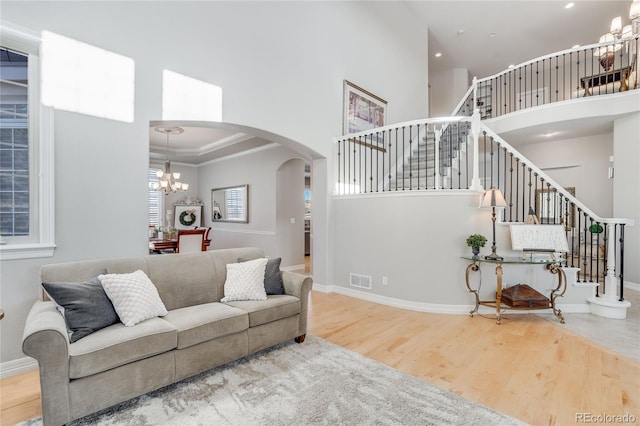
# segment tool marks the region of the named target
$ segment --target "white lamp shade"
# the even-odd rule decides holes
[[[173,178],[175,179],[179,179],[181,174],[178,172],[173,172]]]
[[[629,19],[634,20],[640,18],[640,0],[634,0],[634,1],[631,6],[629,14]]]
[[[632,29],[632,25],[625,25],[622,30],[621,38],[624,40],[629,40],[633,35]]]
[[[611,22],[610,32],[613,34],[620,34],[622,30],[622,24],[621,17],[619,16],[614,18],[613,18]]]
[[[189,184],[183,183],[182,186],[182,190],[186,190],[184,191],[188,190]]]
[[[493,187],[485,192],[481,203],[481,207],[506,207],[507,205],[503,195],[500,189],[495,189],[497,188]]]
[[[162,170],[157,170],[156,172],[156,176],[159,178],[163,177],[164,173]]]
[[[607,46],[600,47],[594,50],[594,56],[600,57],[605,54],[619,51],[622,47],[622,44],[618,43]],[[615,41],[615,37],[610,33],[606,33],[599,38],[599,43],[606,43]]]
[[[168,186],[168,182],[166,181],[161,181],[160,183],[161,187],[166,188]]]

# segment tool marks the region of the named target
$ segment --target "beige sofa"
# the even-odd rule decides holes
[[[36,301],[27,318],[23,340],[23,352],[39,361],[44,425],[59,425],[84,416],[290,339],[303,342],[307,326],[308,295],[312,285],[311,278],[285,271],[281,273],[286,294],[268,296],[267,301],[241,301],[222,303],[227,264],[237,262],[239,258],[252,259],[263,257],[262,250],[254,248],[242,248],[183,254],[83,261],[42,266],[41,273],[42,282],[69,282],[85,280],[105,269],[110,273],[128,273],[140,269],[152,280],[169,315],[149,319],[130,328],[118,323],[99,330],[73,343],[69,341],[64,319],[52,302],[45,299]]]

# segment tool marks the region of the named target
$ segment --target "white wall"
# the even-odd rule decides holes
[[[162,70],[168,69],[220,86],[223,90],[223,120],[263,129],[302,143],[320,153],[314,161],[314,189],[314,274],[325,283],[330,269],[328,259],[329,200],[323,197],[332,186],[331,162],[320,158],[332,154],[332,137],[341,134],[343,79],[348,79],[388,101],[388,120],[394,122],[420,118],[427,115],[427,28],[415,22],[403,3],[331,2],[103,2],[76,2],[71,8],[67,2],[2,2],[2,19],[35,31],[49,30],[135,59],[135,122],[123,123],[61,111],[55,111],[56,242],[58,247],[53,258],[1,262],[1,304],[7,316],[0,322],[1,340],[0,363],[22,358],[20,344],[26,315],[39,290],[39,265],[79,259],[139,255],[147,253],[147,182],[149,121],[161,119]],[[267,214],[270,228],[256,228],[274,231],[275,216]],[[199,187],[199,196],[204,199],[210,188]],[[268,240],[263,247],[267,253],[274,253]]]
[[[282,245],[290,244],[299,246],[299,256],[303,256],[303,248],[298,245],[303,242],[304,176],[304,161],[299,159],[303,168],[294,176],[295,170],[289,170],[287,177],[291,188],[300,187],[298,193],[289,195],[285,206],[278,206],[279,177],[278,172],[280,168],[291,160],[298,157],[297,153],[287,148],[276,146],[254,153],[203,165],[198,168],[199,196],[205,203],[204,212],[205,226],[211,226],[211,249],[218,249],[245,246],[254,246],[261,247],[269,257],[282,257],[282,266],[300,264],[299,257],[293,257],[292,252],[282,253]],[[212,222],[211,217],[211,189],[240,185],[249,184],[248,215],[249,223]],[[279,214],[286,215],[286,221],[295,216],[300,235],[297,240],[293,234],[279,235],[277,222]],[[292,211],[296,202],[299,210],[297,216]]]
[[[609,133],[572,139],[556,140],[550,142],[530,143],[516,146],[522,154],[559,184],[564,187],[576,187],[575,197],[595,213],[604,218],[612,217],[613,209],[613,180],[608,178],[609,159],[613,152],[613,133]],[[513,143],[508,138],[506,142]]]
[[[471,83],[469,71],[463,68],[453,68],[455,69],[443,71],[430,75],[431,99],[431,106],[430,117],[449,116],[460,101],[469,88]]]
[[[303,159],[296,158],[287,161],[278,168],[276,178],[276,196],[275,200],[276,216],[276,235],[278,247],[277,253],[282,257],[282,266],[304,265],[304,192],[305,186],[304,171],[305,163]]]
[[[640,284],[640,224],[640,148],[638,135],[640,135],[640,113],[636,113],[614,121],[614,158],[615,176],[613,180],[613,216],[635,220],[634,226],[625,226],[625,260],[624,279],[628,282]]]
[[[349,274],[354,273],[372,276],[373,282],[371,293],[408,301],[441,304],[460,304],[471,303],[472,298],[464,284],[464,271],[467,263],[459,257],[471,253],[465,242],[469,234],[481,233],[489,237],[491,221],[486,211],[478,209],[479,194],[467,192],[462,195],[428,193],[420,195],[372,196],[368,198],[334,198],[333,203],[334,225],[332,230],[333,234],[332,262],[334,266],[333,284],[349,288]],[[388,276],[388,286],[382,286],[382,276]],[[455,227],[443,226],[443,223],[456,223]]]

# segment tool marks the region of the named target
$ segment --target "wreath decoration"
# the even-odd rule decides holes
[[[195,210],[185,210],[180,214],[179,219],[180,223],[184,226],[190,226],[194,224],[196,220]]]

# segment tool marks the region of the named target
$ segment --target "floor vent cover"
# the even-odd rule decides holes
[[[371,276],[362,275],[360,274],[350,273],[350,285],[354,287],[362,288],[367,289],[371,289],[372,285],[371,284],[372,280]]]

